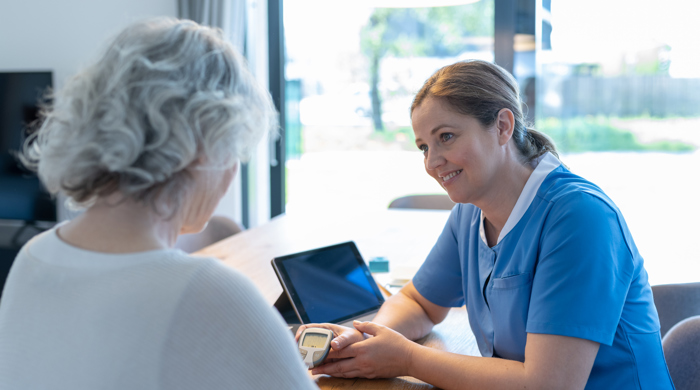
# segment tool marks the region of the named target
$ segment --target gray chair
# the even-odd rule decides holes
[[[389,204],[388,208],[417,209],[427,209],[450,210],[454,207],[455,203],[451,201],[449,197],[445,194],[436,194],[432,195],[411,195],[400,197],[395,199]]]
[[[681,390],[700,389],[700,316],[693,316],[678,323],[668,331],[662,342],[664,353],[671,378],[677,390]]]
[[[658,285],[652,286],[652,290],[655,304],[659,315],[661,336],[663,338],[668,331],[676,324],[685,319],[692,316],[700,315],[700,282],[695,283],[673,284]]]
[[[198,233],[180,235],[175,243],[174,247],[188,253],[195,252],[205,247],[215,243],[242,231],[242,227],[230,218],[222,216],[212,216],[204,230]]]

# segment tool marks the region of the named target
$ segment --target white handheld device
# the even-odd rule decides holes
[[[299,343],[298,344],[301,355],[308,368],[313,368],[322,362],[327,355],[330,349],[330,343],[333,338],[333,333],[331,330],[320,328],[305,328],[299,339]]]

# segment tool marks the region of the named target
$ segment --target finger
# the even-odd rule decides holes
[[[332,340],[331,345],[334,349],[339,350],[344,348],[350,345],[364,340],[364,336],[360,333],[353,329],[348,329]]]
[[[343,327],[335,324],[325,323],[316,323],[314,324],[304,324],[299,327],[295,336],[295,340],[298,342],[298,340],[304,330],[310,328],[320,328],[327,329],[332,331],[334,336],[338,335],[345,330],[350,328]]]
[[[367,377],[359,370],[354,370],[352,371],[346,372],[330,375],[334,377],[347,378],[362,378]]]
[[[304,329],[306,329],[307,325],[301,325],[297,330],[297,331],[295,335],[295,341],[298,342],[301,335]]]
[[[374,336],[384,327],[375,323],[367,321],[363,322],[358,321],[354,321],[353,326],[360,332],[370,335]]]
[[[305,329],[315,327],[323,327],[323,325],[321,324],[302,324],[304,325],[300,325],[295,335],[295,340],[298,342],[301,335]]]
[[[328,354],[328,358],[335,359],[342,359],[353,358],[359,355],[362,347],[361,344],[356,343],[348,346],[340,350],[331,349]]]
[[[344,377],[342,374],[355,371],[359,370],[355,365],[354,359],[345,359],[334,362],[321,365],[312,369],[312,374],[316,375],[319,374],[327,374],[327,375]]]

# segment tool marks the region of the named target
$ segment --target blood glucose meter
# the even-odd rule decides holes
[[[333,332],[327,329],[319,328],[305,328],[299,339],[298,345],[303,360],[308,368],[313,368],[319,365],[324,360],[328,353],[330,348],[330,343],[333,338]]]

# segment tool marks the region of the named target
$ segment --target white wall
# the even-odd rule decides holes
[[[62,88],[65,81],[98,57],[105,45],[107,40],[133,21],[154,16],[177,16],[177,0],[0,0],[0,71],[15,71],[48,70],[53,72],[54,89]],[[60,220],[68,218],[71,214],[62,206],[63,200],[59,198],[58,216]]]
[[[146,17],[159,16],[177,16],[177,0],[0,0],[0,71],[27,70],[52,70],[54,74],[54,87],[60,88],[65,80],[98,56],[106,40],[117,33],[130,22]]]
[[[61,88],[67,79],[98,58],[106,42],[132,21],[155,16],[177,16],[177,0],[0,0],[0,71],[52,70],[54,74],[54,88]],[[248,28],[249,44],[259,49],[254,51],[255,57],[250,62],[256,77],[267,81],[266,0],[245,0],[251,22]],[[255,198],[250,200],[253,211],[249,225],[255,226],[269,220],[269,185],[253,185]],[[221,202],[215,213],[225,215],[240,222],[242,215],[240,202],[241,184],[239,175],[225,197]],[[269,183],[269,171],[267,161],[267,146],[264,141],[257,156],[253,157],[253,163],[258,165],[251,175],[264,184]],[[67,219],[70,215],[66,209],[59,206],[59,219]],[[255,41],[250,41],[252,35]]]

